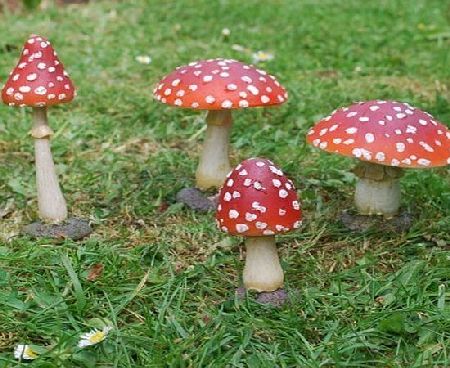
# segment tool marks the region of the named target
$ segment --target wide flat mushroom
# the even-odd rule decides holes
[[[275,77],[262,70],[232,59],[207,59],[209,60],[198,61],[179,67],[159,82],[153,92],[155,98],[160,102],[177,107],[198,110],[208,110],[206,119],[207,127],[203,148],[196,173],[196,187],[202,189],[219,188],[223,182],[227,173],[231,170],[229,159],[229,137],[232,124],[232,110],[256,107],[266,107],[279,105],[285,102],[288,97],[286,90],[282,87]]]
[[[76,94],[73,84],[49,41],[39,35],[31,35],[24,45],[19,61],[11,73],[1,92],[1,96],[4,103],[13,107],[32,107],[33,113],[33,125],[31,134],[35,141],[37,195],[39,211],[39,217],[50,226],[39,224],[31,226],[31,233],[38,234],[33,230],[38,226],[40,230],[39,234],[43,236],[51,236],[56,232],[58,236],[80,238],[90,232],[90,228],[86,222],[78,222],[73,219],[66,224],[61,229],[55,224],[62,224],[68,217],[67,205],[61,190],[50,148],[50,139],[54,131],[48,126],[47,113],[47,107],[65,103],[71,102]],[[76,228],[72,234],[70,230],[73,226],[69,224],[74,224]],[[53,229],[47,234],[46,229]]]
[[[399,179],[404,168],[426,169],[450,164],[450,131],[429,114],[406,103],[392,101],[375,100],[364,102],[359,102],[347,107],[343,107],[336,110],[330,115],[318,122],[307,134],[307,142],[325,151],[356,158],[360,161],[355,171],[359,179],[356,185],[355,198],[355,204],[359,213],[363,215],[382,215],[388,218],[398,214],[400,205],[400,188]]]
[[[238,165],[228,176],[220,192],[216,216],[218,227],[227,234],[245,237],[246,251],[246,261],[243,276],[243,281],[245,288],[262,292],[271,292],[283,287],[284,274],[280,265],[274,235],[287,233],[301,226],[301,213],[300,204],[294,185],[272,161],[261,158],[250,158]]]

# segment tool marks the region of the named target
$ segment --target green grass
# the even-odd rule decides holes
[[[37,33],[49,37],[80,91],[74,104],[50,109],[50,124],[57,133],[52,144],[64,192],[73,214],[90,218],[96,231],[88,240],[59,245],[43,240],[35,241],[19,236],[19,228],[37,218],[29,111],[0,107],[0,198],[2,218],[0,228],[0,367],[15,367],[12,351],[18,342],[49,347],[49,351],[33,363],[33,367],[375,367],[450,367],[450,189],[448,168],[409,171],[402,180],[403,207],[415,214],[413,227],[406,234],[391,234],[378,230],[359,235],[342,228],[336,218],[342,209],[351,207],[354,178],[348,171],[355,162],[306,147],[303,135],[314,122],[337,107],[359,99],[386,98],[407,101],[435,115],[441,121],[450,123],[450,6],[443,0],[355,0],[215,1],[203,0],[151,1],[138,0],[125,2],[95,1],[85,6],[15,14],[0,14],[0,81],[5,81],[28,34]],[[302,196],[305,222],[302,230],[278,239],[288,290],[294,291],[292,304],[278,310],[259,305],[250,298],[242,302],[233,298],[244,263],[239,259],[240,241],[217,232],[211,214],[197,214],[173,204],[177,190],[191,185],[202,138],[203,115],[158,104],[150,98],[153,85],[176,66],[199,58],[230,57],[251,62],[251,54],[232,50],[232,44],[273,52],[275,59],[261,66],[275,74],[290,92],[290,101],[279,109],[237,111],[232,134],[233,163],[254,155],[270,157],[294,179]],[[115,328],[101,345],[74,352],[79,335],[100,322],[96,318],[108,320]],[[91,266],[100,263],[105,267],[102,275],[92,283],[86,279]],[[134,61],[137,55],[151,55],[153,62],[145,66]],[[220,33],[225,26],[232,31],[226,40]]]

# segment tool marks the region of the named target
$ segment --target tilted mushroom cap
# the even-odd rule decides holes
[[[438,166],[445,166],[450,164],[450,131],[442,124],[438,122],[429,114],[411,106],[407,103],[388,101],[374,100],[372,101],[356,103],[350,106],[337,109],[329,116],[318,122],[307,134],[307,141],[317,147],[329,152],[333,152],[388,166],[396,166],[408,168],[420,168]]]
[[[238,61],[230,59],[208,59],[208,60],[193,62],[188,65],[179,67],[173,72],[161,80],[153,92],[155,98],[160,102],[185,108],[208,110],[235,109],[251,107],[269,106],[282,104],[287,100],[288,96],[286,91],[275,78],[264,71]]]
[[[31,35],[25,44],[19,61],[3,88],[1,93],[3,102],[11,106],[24,106],[41,107],[70,102],[74,97],[75,93],[75,89],[68,75],[65,71],[63,65],[59,60],[56,53],[48,40],[42,37],[35,35]]]
[[[293,229],[299,228],[301,224],[301,212],[300,205],[294,185],[272,161],[261,158],[251,158],[244,161],[231,171],[224,184],[219,195],[219,203],[216,215],[218,226],[222,231],[235,235],[250,236],[265,236],[288,232]]]

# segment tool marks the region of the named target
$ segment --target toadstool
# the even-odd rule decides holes
[[[75,89],[56,53],[48,40],[37,35],[31,35],[25,44],[18,64],[10,74],[9,78],[2,90],[1,96],[4,103],[14,107],[33,107],[33,126],[30,134],[35,140],[37,197],[40,217],[47,222],[56,223],[64,221],[67,217],[67,205],[60,188],[50,148],[50,138],[54,134],[47,121],[47,107],[72,101],[75,95]]]
[[[355,204],[360,214],[364,215],[379,214],[388,218],[397,214],[400,206],[400,188],[399,181],[403,168],[427,168],[439,166],[445,166],[450,164],[450,131],[442,124],[436,121],[431,115],[408,104],[394,101],[373,100],[365,102],[359,102],[347,107],[337,109],[330,115],[318,122],[307,134],[307,142],[326,151],[357,158],[361,161],[355,171],[359,178],[356,185],[355,198]]]
[[[209,110],[206,119],[207,125],[206,136],[202,152],[196,173],[196,186],[201,189],[207,189],[213,187],[219,188],[231,168],[229,161],[229,138],[232,121],[231,110],[253,107],[262,107],[280,105],[287,100],[288,94],[275,77],[262,70],[235,60],[219,58],[193,62],[187,65],[179,67],[160,81],[153,92],[154,97],[160,102],[178,107],[199,110]]]
[[[243,283],[246,288],[258,291],[273,291],[282,287],[284,279],[283,271],[280,265],[274,235],[286,233],[301,226],[301,212],[299,200],[294,185],[272,161],[261,158],[250,158],[238,165],[228,176],[220,191],[216,217],[218,227],[226,233],[245,237],[246,251],[246,261],[243,276]]]

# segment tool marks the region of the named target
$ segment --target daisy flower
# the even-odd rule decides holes
[[[141,56],[136,56],[136,58],[135,58],[138,63],[145,64],[150,64],[152,62],[152,58],[150,56],[146,55],[139,55]]]
[[[105,326],[102,330],[94,329],[87,333],[82,334],[78,343],[78,347],[82,348],[100,343],[101,342],[106,338],[110,330],[112,330],[112,327]]]
[[[271,53],[265,51],[261,51],[261,50],[252,54],[253,63],[265,62],[274,59],[274,55]]]
[[[38,357],[38,353],[31,348],[30,345],[24,345],[20,344],[15,347],[14,351],[14,355],[15,359],[22,360],[33,360],[37,358]]]

